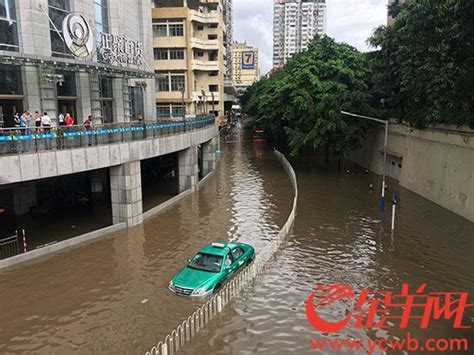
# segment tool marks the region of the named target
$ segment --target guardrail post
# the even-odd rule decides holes
[[[219,294],[217,297],[217,312],[220,313],[222,312],[222,298]]]

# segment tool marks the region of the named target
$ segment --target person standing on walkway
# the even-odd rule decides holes
[[[89,115],[85,121],[83,123],[86,130],[86,133],[88,141],[88,145],[91,146],[93,137],[90,131],[92,130],[93,126],[93,116],[91,115]]]
[[[64,121],[65,121],[66,126],[68,127],[72,127],[74,123],[74,121],[70,114],[68,113],[67,113]]]
[[[50,134],[52,122],[50,117],[48,116],[47,112],[44,112],[44,114],[41,118],[41,124],[44,130],[45,135],[46,134]],[[45,143],[46,149],[51,149],[51,141],[49,137],[45,138],[43,139],[45,139]]]
[[[58,117],[59,127],[60,125],[60,127],[65,125],[65,121],[64,114],[60,113]]]
[[[41,116],[39,112],[37,111],[35,111],[35,115],[34,117],[35,121],[36,133],[39,133],[41,125]]]

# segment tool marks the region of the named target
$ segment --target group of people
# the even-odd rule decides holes
[[[46,111],[42,115],[36,110],[33,116],[30,111],[26,111],[22,113],[18,113],[14,115],[14,125],[15,127],[25,131],[30,128],[34,128],[38,131],[42,128],[46,132],[50,132],[52,125],[52,120]],[[58,117],[58,125],[60,128],[65,127],[65,128],[74,126],[75,122],[74,118],[68,113],[64,114],[60,113]],[[89,115],[84,121],[84,127],[88,129],[92,128],[93,124],[93,116]]]

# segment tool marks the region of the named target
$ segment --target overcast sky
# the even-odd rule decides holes
[[[348,43],[363,51],[368,49],[365,42],[375,28],[380,25],[386,24],[388,0],[328,0],[328,12],[327,27],[328,35],[339,41]],[[272,68],[272,48],[273,0],[233,0],[234,32],[233,30],[234,39],[240,42],[247,41],[247,43],[258,48],[260,52],[260,68],[261,74],[267,73]]]

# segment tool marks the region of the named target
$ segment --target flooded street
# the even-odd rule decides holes
[[[166,211],[146,221],[144,225],[58,254],[0,271],[0,353],[31,351],[45,353],[93,352],[142,353],[149,350],[198,306],[186,298],[176,297],[167,291],[168,281],[200,247],[213,240],[228,239],[252,243],[258,251],[275,236],[290,212],[293,194],[289,179],[273,154],[235,137],[222,144],[222,155],[215,175],[210,177],[198,193],[186,197]],[[299,187],[298,211],[293,234],[285,240],[265,273],[258,276],[257,280],[184,348],[190,354],[265,352],[269,354],[310,352],[309,338],[323,338],[306,320],[305,302],[316,284],[346,283],[359,292],[363,288],[399,291],[402,283],[409,283],[413,288],[427,282],[429,291],[474,291],[474,225],[467,221],[402,188],[396,188],[401,200],[394,236],[390,234],[389,211],[382,215],[378,212],[378,186],[381,178],[358,171],[353,174],[340,174],[303,161],[294,163]],[[408,331],[419,337],[464,337],[474,341],[471,330],[453,330],[449,323],[432,321],[427,331],[413,325]],[[377,333],[354,328],[340,332],[341,338],[402,337],[404,333],[395,326]],[[325,315],[328,319],[339,319],[344,308]],[[368,190],[369,182],[375,185],[373,193]],[[474,315],[471,308],[466,319],[470,320]]]
[[[160,340],[198,306],[186,298],[177,297],[167,290],[169,280],[197,250],[213,240],[228,239],[250,242],[259,250],[278,233],[279,228],[285,221],[290,210],[293,197],[290,182],[285,172],[272,153],[255,150],[237,137],[222,146],[222,154],[216,173],[207,180],[199,192],[186,197],[166,211],[146,221],[144,225],[112,235],[101,240],[11,268],[0,271],[0,353],[12,352],[69,353],[113,352],[143,353]]]
[[[391,237],[389,211],[382,217],[378,211],[378,188],[371,193],[368,189],[369,182],[379,187],[381,178],[361,171],[350,175],[327,171],[323,168],[299,161],[294,163],[299,185],[299,203],[293,234],[286,239],[266,272],[258,277],[253,287],[244,292],[242,296],[233,300],[231,306],[185,348],[188,354],[234,354],[262,352],[268,354],[337,353],[341,351],[312,351],[309,340],[328,339],[327,335],[316,331],[306,320],[305,302],[316,285],[342,283],[352,286],[357,294],[363,289],[393,291],[398,295],[402,283],[408,283],[412,291],[426,282],[428,291],[450,292],[469,291],[471,304],[474,290],[474,225],[467,221],[402,188],[395,188],[400,196],[395,235]],[[428,329],[420,329],[419,320],[414,320],[406,330],[400,330],[394,319],[389,328],[383,330],[345,329],[331,339],[356,339],[405,338],[407,331],[424,342],[429,338],[467,338],[471,345],[470,351],[461,353],[471,353],[474,340],[472,329],[453,329],[452,322],[431,321]],[[343,319],[348,310],[339,303],[337,309],[323,314],[326,320],[334,322]],[[473,308],[468,308],[463,323],[472,326]],[[395,182],[389,181],[390,186],[395,186]]]

